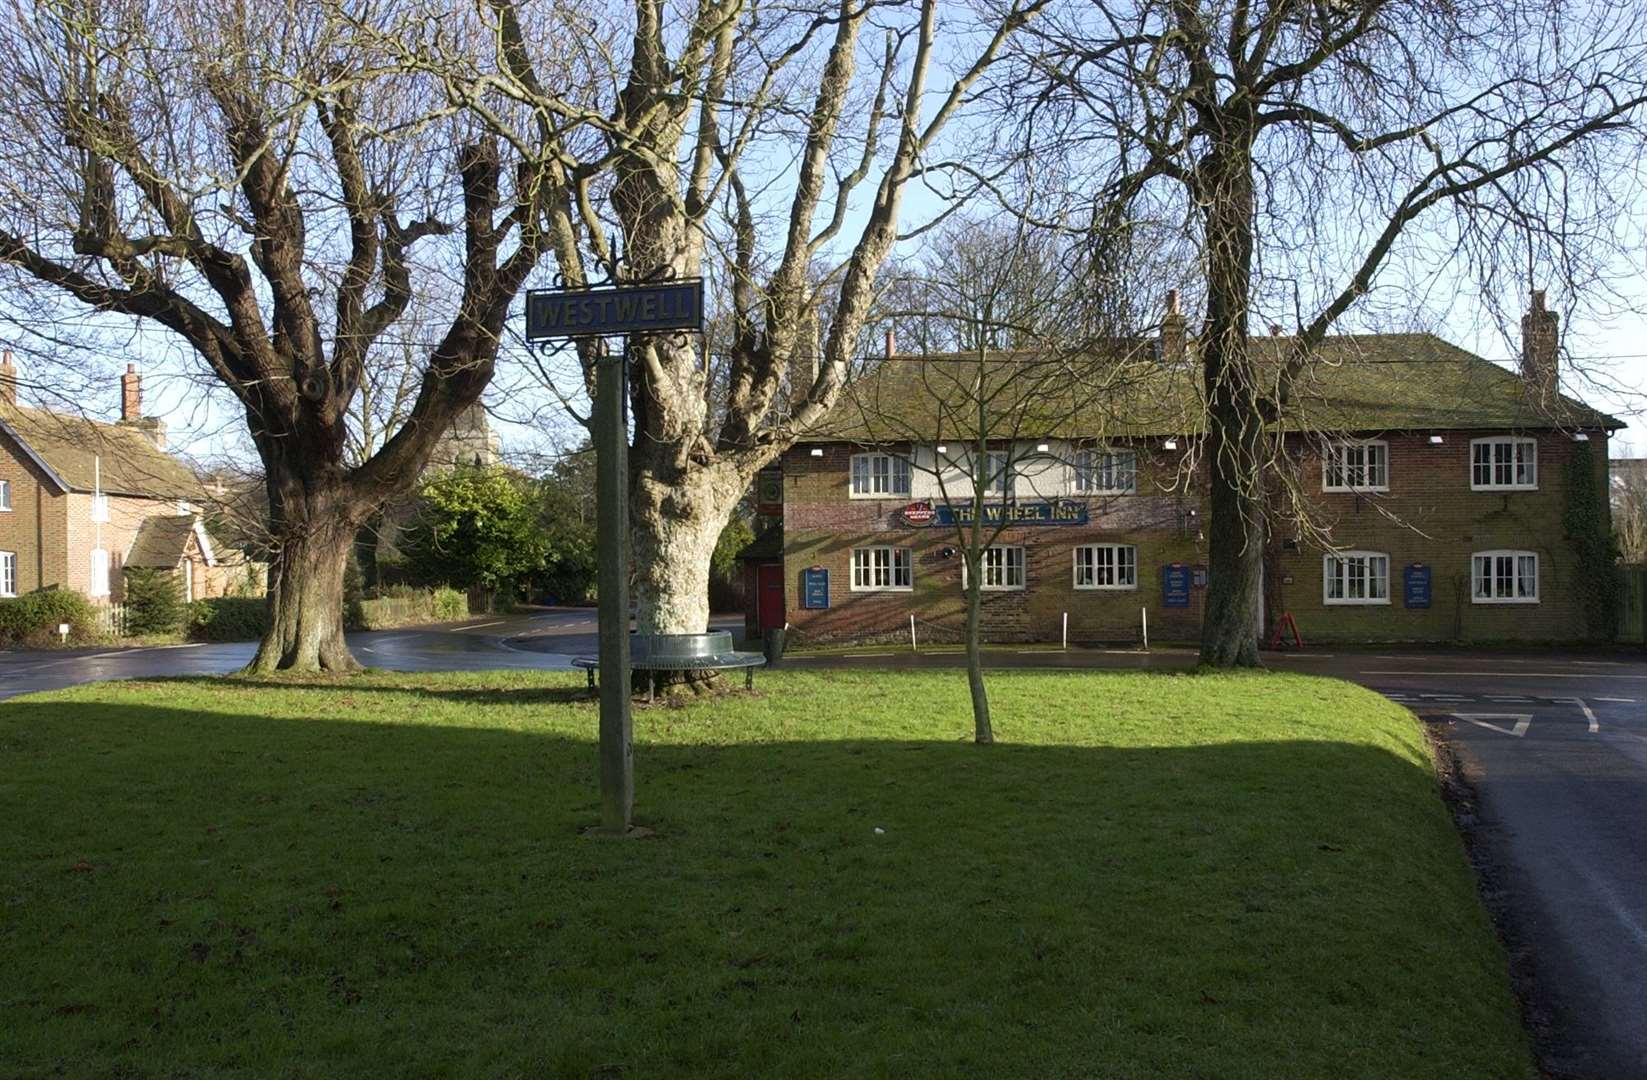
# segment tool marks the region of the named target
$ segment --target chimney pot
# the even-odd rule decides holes
[[[141,376],[136,373],[134,364],[128,364],[127,372],[121,376],[121,418],[123,422],[134,423],[141,419],[142,408],[141,399]]]
[[[1166,312],[1160,325],[1158,341],[1161,361],[1168,366],[1182,365],[1186,359],[1187,337],[1187,320],[1180,310],[1178,290],[1174,289],[1167,293]]]
[[[17,398],[17,375],[13,360],[13,355],[11,349],[5,349],[0,356],[0,402],[15,406]]]
[[[1522,340],[1521,373],[1526,389],[1539,404],[1552,405],[1559,396],[1559,315],[1547,309],[1545,289],[1532,290],[1530,308],[1522,320]]]
[[[893,329],[890,328],[885,331],[885,356],[889,358],[893,356],[895,352],[895,334]]]

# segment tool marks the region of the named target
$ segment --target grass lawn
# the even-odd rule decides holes
[[[1498,947],[1439,794],[1418,724],[1406,711],[1349,684],[1300,676],[1010,672],[991,675],[999,746],[974,748],[961,672],[763,674],[758,694],[636,711],[637,821],[657,831],[651,839],[606,842],[579,836],[596,817],[595,709],[573,689],[581,674],[378,675],[306,686],[209,679],[110,684],[5,702],[0,717],[0,1075],[152,1076],[1009,1077],[1531,1077],[1533,1072]]]

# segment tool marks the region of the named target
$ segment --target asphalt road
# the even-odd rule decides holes
[[[1552,1074],[1575,1080],[1647,1078],[1647,810],[1647,658],[1582,655],[1325,650],[1267,656],[1271,667],[1348,678],[1410,706],[1450,742],[1477,794],[1476,855],[1487,867],[1494,903],[1523,975],[1534,985],[1541,1047]],[[567,669],[571,657],[596,651],[596,616],[588,609],[551,609],[520,615],[478,617],[459,624],[350,635],[350,644],[364,664],[394,670]],[[87,652],[0,653],[0,698],[102,679],[229,672],[246,664],[253,646],[236,644]],[[1179,669],[1195,664],[1190,650],[1059,649],[1043,647],[989,649],[986,662],[997,667]],[[845,666],[910,667],[957,666],[959,654],[884,647],[786,658],[796,668]],[[718,627],[735,628],[737,619],[715,620]]]

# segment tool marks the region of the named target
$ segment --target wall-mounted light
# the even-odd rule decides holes
[[[1164,441],[1163,448],[1167,450],[1176,450],[1178,446],[1177,440],[1173,438],[1169,438]]]
[[[815,447],[810,450],[810,457],[820,458],[824,456],[824,450],[820,447]]]
[[[944,444],[938,444],[936,447],[936,452],[940,454],[947,453],[947,446]]]
[[[1578,442],[1589,442],[1589,435],[1584,432],[1575,432],[1572,436],[1573,441]]]
[[[1440,445],[1444,443],[1444,436],[1437,434],[1430,435],[1428,440],[1431,445]]]
[[[1046,442],[1041,442],[1036,445],[1036,451],[1039,453],[1046,453],[1050,451],[1050,444]]]

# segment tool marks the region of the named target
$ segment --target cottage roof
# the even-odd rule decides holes
[[[1102,356],[1056,357],[1010,352],[986,361],[981,380],[975,354],[891,356],[849,386],[827,420],[805,437],[810,441],[882,442],[915,439],[971,437],[977,431],[976,402],[980,395],[990,402],[988,429],[991,436],[1135,437],[1197,434],[1204,429],[1201,372],[1196,364],[1163,364],[1151,340],[1113,344]],[[1625,424],[1566,395],[1547,403],[1533,399],[1520,376],[1430,334],[1338,335],[1325,341],[1293,385],[1280,425],[1286,430],[1361,433],[1407,430],[1616,430]],[[1293,338],[1275,336],[1252,339],[1261,387],[1273,391]]]
[[[30,457],[64,490],[92,491],[99,482],[104,493],[169,499],[198,497],[200,486],[193,474],[178,459],[158,448],[142,428],[135,425],[106,423],[42,410],[20,407],[0,402],[0,431],[16,440]]]
[[[124,562],[125,566],[164,569],[176,568],[186,552],[191,536],[196,536],[200,543],[202,552],[208,563],[214,562],[210,547],[201,531],[199,519],[191,515],[169,515],[146,518],[141,524]]]

